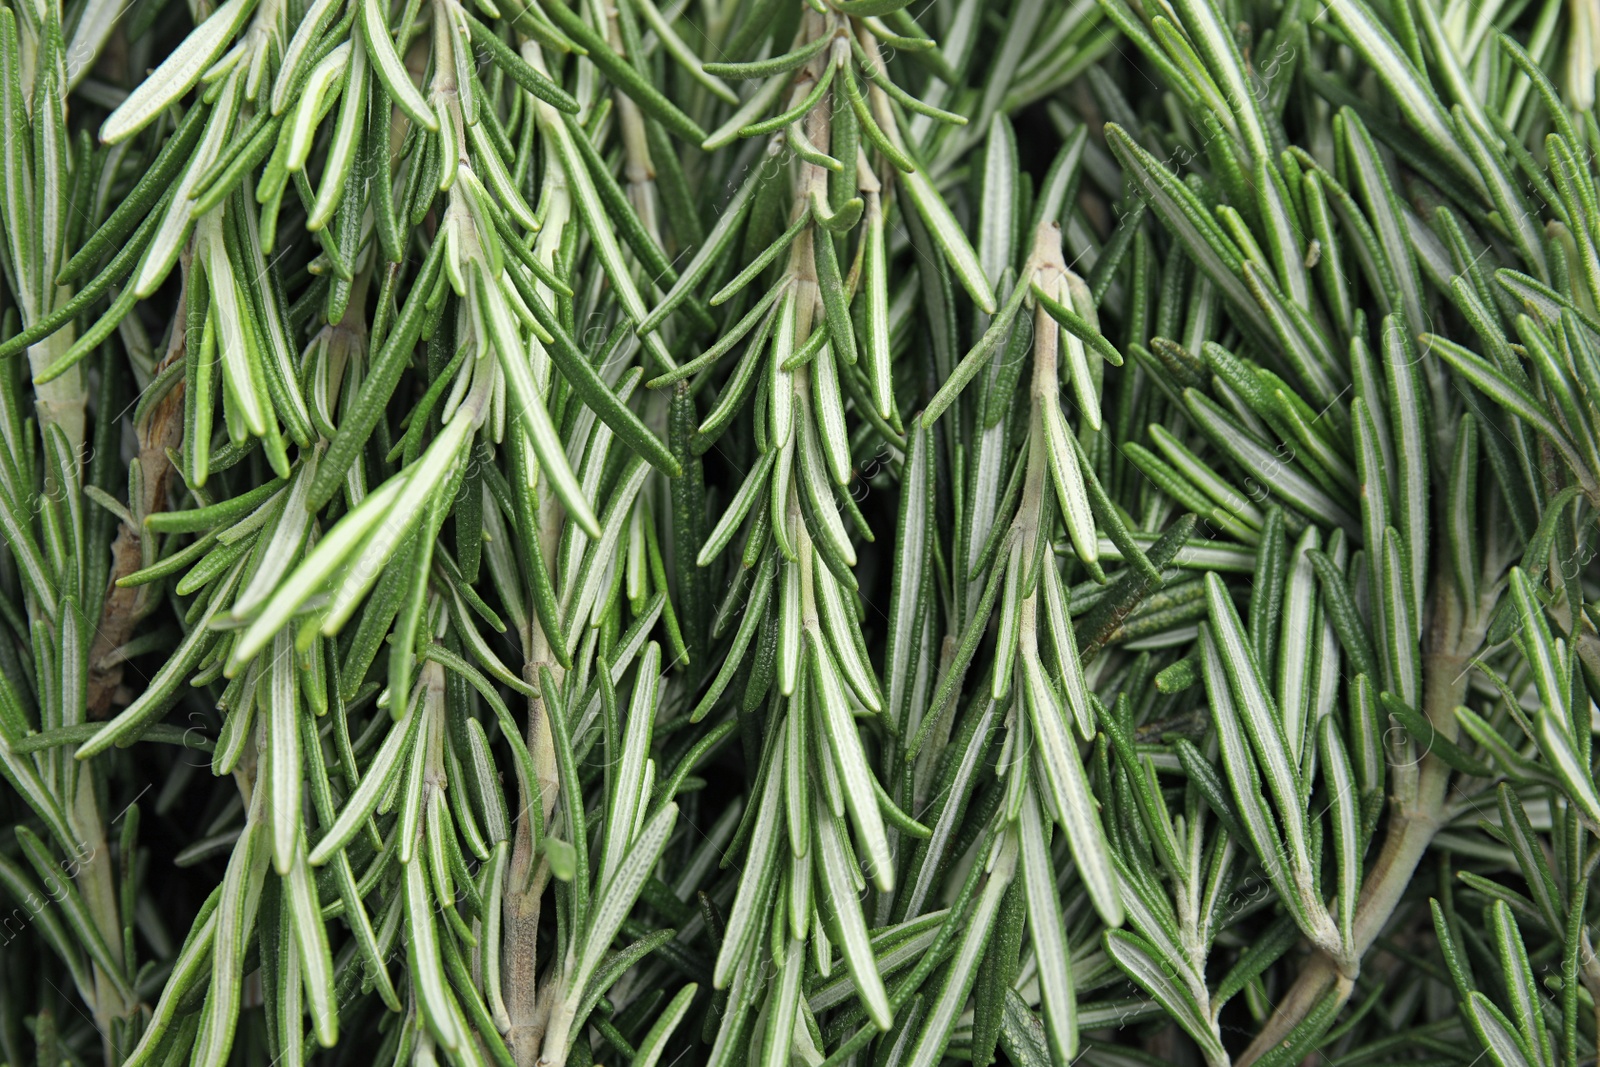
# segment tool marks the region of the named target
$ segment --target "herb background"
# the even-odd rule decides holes
[[[943,1064],[1592,1067],[1597,1058],[1600,799],[1593,742],[1600,671],[1600,125],[1600,5],[1593,0],[224,0],[0,0],[0,903],[0,1061],[8,1064],[923,1067]]]

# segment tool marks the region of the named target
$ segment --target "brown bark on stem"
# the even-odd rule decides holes
[[[105,719],[121,685],[124,661],[118,652],[157,603],[153,593],[159,586],[118,587],[117,582],[144,566],[142,517],[167,509],[169,487],[174,470],[167,453],[180,447],[182,439],[185,383],[180,380],[151,408],[135,429],[139,450],[140,500],[130,500],[128,509],[136,524],[121,523],[111,549],[112,559],[104,605],[90,653],[86,708],[91,719]],[[184,355],[186,343],[186,300],[189,254],[184,253],[183,278],[166,353],[157,368],[158,374]]]

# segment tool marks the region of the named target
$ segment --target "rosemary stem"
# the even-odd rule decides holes
[[[1447,819],[1450,768],[1437,754],[1425,753],[1415,768],[1415,781],[1401,786],[1410,797],[1390,796],[1391,817],[1381,851],[1364,879],[1354,919],[1352,958],[1340,961],[1321,948],[1316,950],[1257,1037],[1237,1061],[1238,1067],[1248,1067],[1286,1038],[1330,994],[1341,1009],[1353,993],[1362,960],[1401,903],[1432,840]],[[1424,656],[1424,712],[1434,728],[1452,740],[1456,734],[1455,709],[1466,695],[1469,664],[1483,638],[1481,630],[1465,625],[1447,576],[1437,580],[1432,597],[1433,615],[1428,630],[1432,647]]]

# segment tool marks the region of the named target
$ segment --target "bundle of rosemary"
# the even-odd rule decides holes
[[[1600,798],[1593,741],[1600,673],[1600,229],[1600,5],[1563,0],[699,0],[0,0],[0,1058],[11,1065],[374,1064],[845,1067],[1394,1064],[1581,1067],[1597,1057]]]

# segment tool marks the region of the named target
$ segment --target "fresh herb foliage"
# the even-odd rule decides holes
[[[913,7],[904,0],[400,0],[0,0],[0,901],[0,1063],[123,1065],[332,1064],[935,1067],[942,1063],[1581,1067],[1597,1057],[1600,655],[1600,421],[1600,6],[1592,0],[951,0]]]

